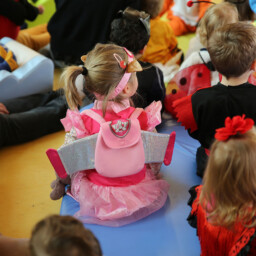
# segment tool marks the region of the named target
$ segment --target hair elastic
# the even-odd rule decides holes
[[[87,68],[83,66],[82,69],[82,75],[86,76],[88,73],[88,69]]]

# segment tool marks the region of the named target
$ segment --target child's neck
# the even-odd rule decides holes
[[[237,86],[244,83],[248,82],[249,77],[252,71],[250,70],[246,72],[245,73],[238,77],[231,77],[228,79],[224,76],[222,76],[222,78],[221,83],[226,86]]]

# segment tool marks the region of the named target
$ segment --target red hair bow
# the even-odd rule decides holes
[[[252,128],[254,124],[254,120],[250,118],[245,118],[245,117],[244,113],[241,118],[241,116],[235,116],[231,119],[232,118],[228,117],[225,119],[225,127],[217,129],[216,128],[215,139],[216,139],[220,141],[225,141],[231,136],[238,134],[243,134],[245,133]]]

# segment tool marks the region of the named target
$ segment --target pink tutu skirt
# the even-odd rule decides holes
[[[156,179],[151,169],[147,168],[145,178],[140,183],[124,187],[103,186],[92,183],[87,177],[85,171],[76,173],[72,178],[71,194],[74,198],[74,199],[80,203],[80,210],[74,215],[77,217],[83,222],[108,226],[122,226],[134,222],[147,216],[161,208],[164,205],[168,195],[169,185],[165,180],[160,179]]]

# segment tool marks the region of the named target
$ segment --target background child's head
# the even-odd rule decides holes
[[[256,58],[256,28],[251,24],[247,22],[239,22],[235,23],[226,25],[219,29],[214,32],[208,42],[208,46],[207,48],[210,54],[211,60],[217,71],[223,75],[228,79],[231,77],[238,77],[250,70]]]
[[[255,225],[255,219],[252,224],[250,222],[256,214],[256,171],[255,167],[256,159],[256,131],[254,127],[250,129],[254,123],[252,119],[252,123],[249,127],[250,130],[243,134],[238,133],[230,137],[225,141],[216,140],[212,146],[206,170],[203,181],[203,188],[200,200],[203,206],[206,210],[210,221],[214,224],[228,227],[232,227],[235,221],[239,220],[246,225],[251,224]]]
[[[136,54],[143,50],[143,49],[148,42],[149,41],[150,33],[149,15],[147,13],[138,11],[128,7],[124,11],[120,11],[117,16],[112,22],[111,24],[110,41],[118,45],[125,47],[129,50]]]
[[[103,112],[105,115],[106,105],[108,100],[112,100],[119,103],[124,99],[131,96],[129,92],[134,89],[133,87],[138,85],[137,82],[136,71],[141,71],[142,69],[139,63],[134,58],[130,58],[126,50],[122,47],[112,44],[97,44],[93,50],[89,52],[86,56],[81,56],[84,63],[84,67],[74,66],[68,67],[61,77],[64,78],[65,85],[64,85],[67,101],[71,109],[75,109],[81,102],[75,82],[78,75],[83,74],[85,80],[84,85],[85,89],[96,96],[99,99],[103,100]],[[125,86],[116,96],[115,91],[117,86],[127,73],[130,73],[129,79],[123,83]]]
[[[157,17],[160,13],[162,9],[164,1],[165,0],[142,0],[141,3],[141,10],[142,10],[149,14],[151,19],[153,19]]]
[[[223,2],[228,2],[232,4],[237,8],[239,15],[239,20],[242,21],[253,21],[255,19],[255,15],[251,8],[250,9],[249,0],[230,0],[226,0]]]
[[[214,4],[207,9],[204,15],[199,24],[198,32],[200,37],[200,41],[206,48],[207,46],[207,42],[211,36],[214,31],[219,28],[226,24],[234,23],[238,21],[238,13],[236,8],[233,4],[227,3],[221,3],[219,4]]]
[[[92,232],[86,229],[80,221],[71,216],[65,216],[53,215],[44,219],[37,223],[32,232],[30,243],[30,248],[31,256],[96,256],[101,256],[102,254],[100,246],[98,241],[95,237]]]

